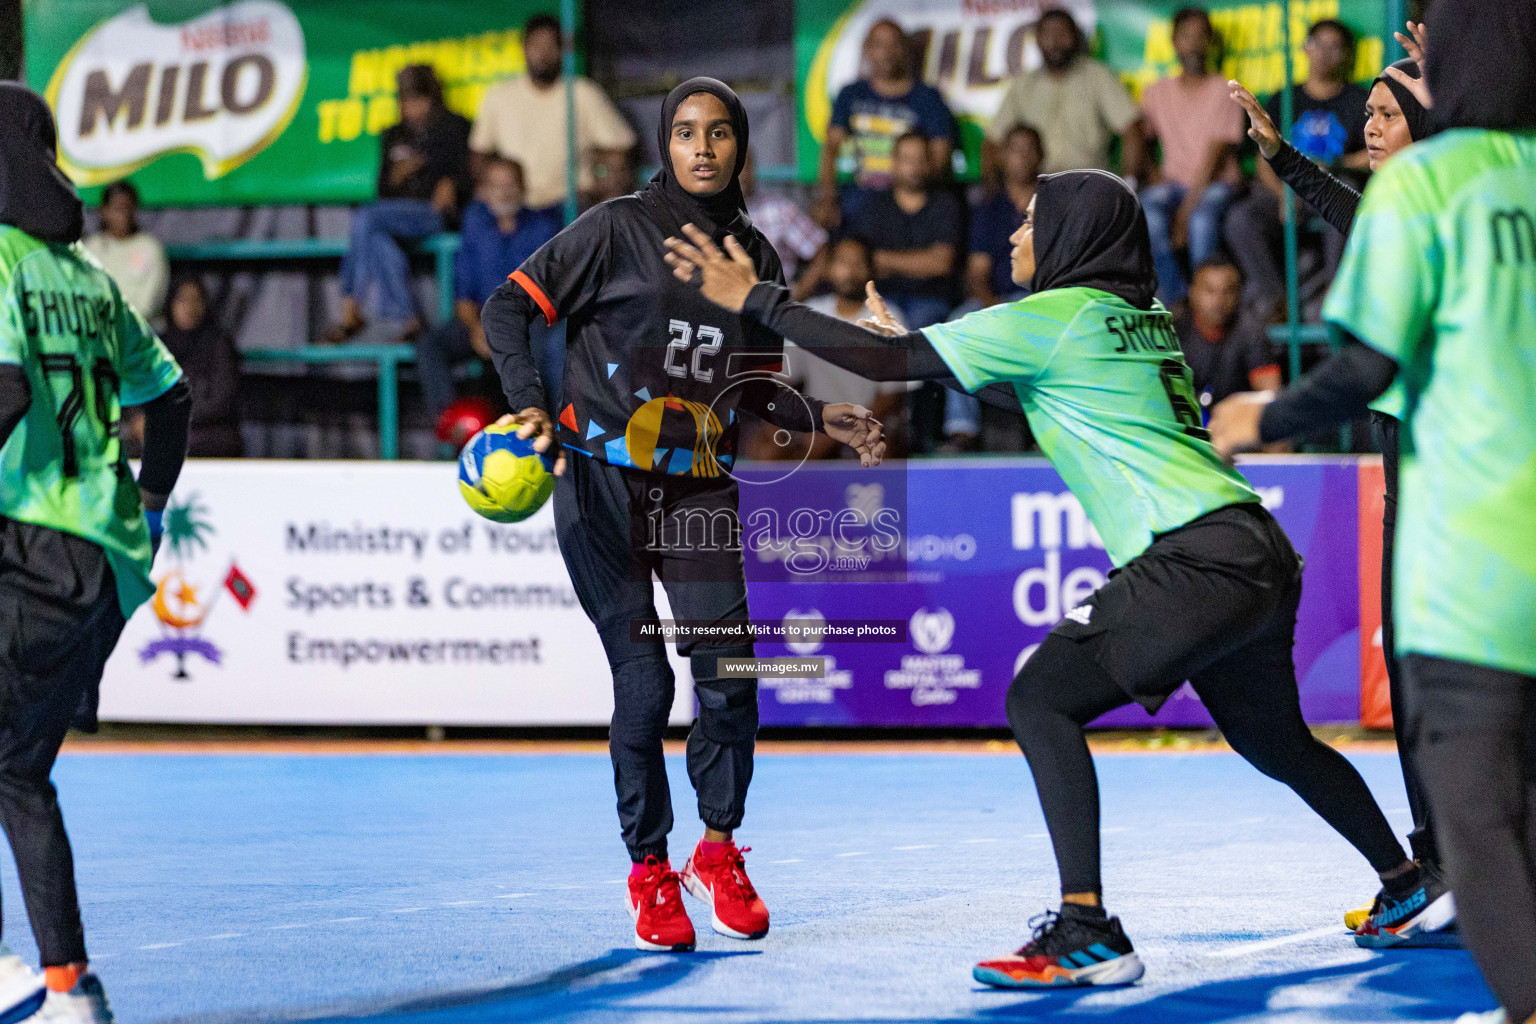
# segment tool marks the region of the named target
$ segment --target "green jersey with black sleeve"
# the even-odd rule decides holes
[[[121,408],[150,402],[170,389],[182,375],[179,366],[142,317],[126,303],[109,275],[78,245],[49,244],[12,227],[0,225],[0,362],[21,366],[33,396],[28,410],[0,451],[0,516],[80,536],[102,547],[114,572],[120,604],[126,616],[154,592],[148,576],[152,549],[136,483],[128,467],[119,436]]]
[[[1536,674],[1536,135],[1456,128],[1396,154],[1373,178],[1364,195],[1339,273],[1324,304],[1324,317],[1397,362],[1402,398],[1400,501],[1395,549],[1397,651],[1457,660],[1524,674]]]
[[[1138,555],[1158,536],[1224,506],[1261,500],[1248,483],[1216,454],[1203,427],[1192,380],[1168,311],[1155,302],[1151,310],[1140,309],[1111,293],[1086,286],[1046,290],[1016,302],[995,305],[952,322],[926,327],[922,332],[967,391],[1002,382],[1013,387],[1040,446],[1084,508],[1117,567]]]

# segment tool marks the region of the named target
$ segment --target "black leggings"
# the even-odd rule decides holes
[[[1417,754],[1406,735],[1407,712],[1401,668],[1395,653],[1395,634],[1393,613],[1394,545],[1397,512],[1400,422],[1394,417],[1376,412],[1373,417],[1383,458],[1385,492],[1384,497],[1381,578],[1382,652],[1388,676],[1394,733],[1397,743],[1406,793],[1414,827],[1409,837],[1414,859],[1433,866],[1439,862],[1428,799],[1423,782]]]
[[[1449,660],[1410,655],[1402,659],[1410,697],[1407,728],[1437,820],[1443,824],[1438,837],[1448,878],[1457,900],[1459,934],[1513,1024],[1536,1015],[1536,678]]]
[[[1010,687],[1007,712],[1017,741],[1030,763],[1058,863],[1063,893],[1101,892],[1099,797],[1096,776],[1084,733],[1085,724],[1131,700],[1096,662],[1097,638],[1082,643],[1052,634],[1036,651]],[[1362,778],[1342,755],[1313,736],[1302,717],[1287,646],[1282,660],[1277,650],[1267,659],[1248,651],[1224,660],[1190,681],[1232,748],[1262,773],[1290,787],[1382,873],[1403,864],[1403,853]]]

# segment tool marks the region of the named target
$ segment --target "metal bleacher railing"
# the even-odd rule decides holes
[[[389,461],[399,458],[399,365],[414,361],[414,348],[407,344],[347,344],[331,346],[306,345],[289,349],[255,349],[243,351],[243,357],[250,362],[320,364],[347,362],[372,362],[377,364],[378,412],[380,457]],[[338,260],[348,251],[347,238],[306,238],[302,239],[233,239],[167,246],[167,257],[174,262],[243,262],[276,263],[291,261]],[[440,323],[453,315],[453,262],[460,243],[458,234],[444,233],[431,236],[407,247],[413,254],[433,257],[438,293],[438,315]]]

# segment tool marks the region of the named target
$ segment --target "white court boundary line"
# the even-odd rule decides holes
[[[1347,934],[1341,926],[1329,926],[1291,935],[1239,945],[1210,952],[1206,955],[1215,958],[1234,958],[1328,936]]]

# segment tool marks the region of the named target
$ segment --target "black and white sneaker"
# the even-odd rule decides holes
[[[982,984],[1005,988],[1035,988],[1128,985],[1143,977],[1144,967],[1124,933],[1118,918],[1106,917],[1099,908],[1085,908],[1066,903],[1060,912],[1048,911],[1030,922],[1033,932],[1032,940],[1014,953],[980,962],[973,968],[973,978]]]

